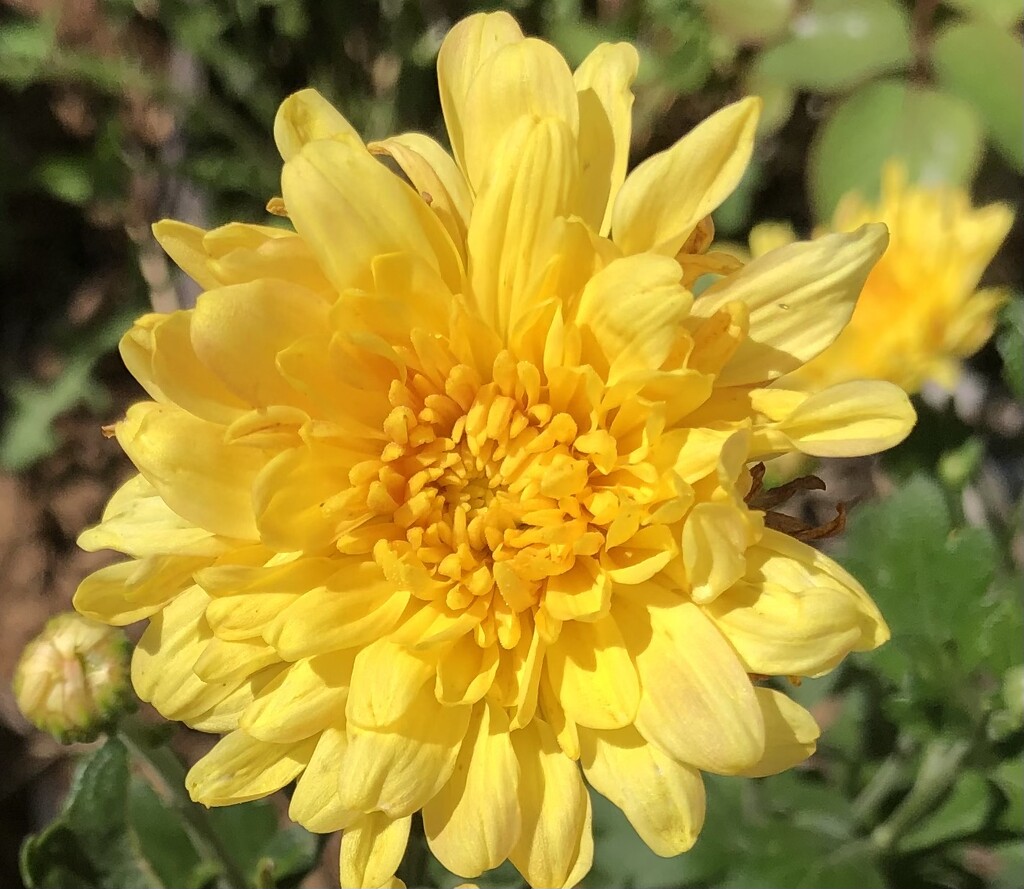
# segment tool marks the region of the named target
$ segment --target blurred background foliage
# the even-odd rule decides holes
[[[847,461],[830,471],[828,499],[813,494],[801,507],[812,516],[837,500],[862,501],[835,552],[875,596],[892,625],[894,642],[830,676],[789,689],[826,728],[819,752],[803,770],[760,781],[709,780],[708,823],[694,851],[667,861],[648,852],[618,811],[595,796],[597,859],[586,884],[643,887],[1018,887],[1024,884],[1024,702],[1021,495],[1024,478],[1024,322],[1021,203],[1024,168],[1024,58],[1018,0],[518,0],[501,5],[577,63],[601,40],[630,40],[641,52],[633,142],[633,162],[665,147],[732,97],[756,92],[766,103],[754,161],[739,189],[714,216],[719,235],[741,242],[756,221],[784,218],[805,235],[830,216],[840,196],[853,188],[874,197],[886,159],[902,158],[913,181],[967,185],[978,203],[1000,200],[1013,204],[1019,220],[984,281],[1014,290],[994,341],[974,358],[955,393],[927,392],[918,402],[921,420],[910,440],[882,460]],[[71,556],[74,538],[126,471],[116,454],[96,457],[98,428],[140,395],[112,352],[134,314],[190,304],[196,293],[155,247],[148,224],[166,215],[208,227],[234,219],[270,223],[265,202],[278,193],[279,162],[270,133],[276,105],[289,92],[311,84],[336,103],[368,139],[410,129],[442,135],[433,60],[446,29],[463,14],[499,4],[441,0],[0,0],[0,463],[8,480],[0,523],[8,588],[0,598],[1,647],[15,651],[47,613],[65,608],[84,567]],[[220,879],[203,850],[168,819],[165,805],[116,740],[89,754],[57,821],[25,846],[22,874],[31,886],[210,886]],[[213,833],[245,862],[245,885],[326,885],[337,876],[329,854],[314,872],[319,846],[302,832],[274,833],[274,805],[260,802],[221,815]],[[2,794],[21,806],[0,832],[0,885],[17,885],[11,849],[55,815],[61,793],[40,790],[39,775],[62,757],[36,744],[0,699],[0,750],[30,763]],[[11,553],[35,546],[43,552],[21,576]],[[517,886],[514,873],[498,871],[481,886]],[[429,866],[435,884],[454,887],[458,879]],[[69,508],[67,491],[92,490]],[[186,758],[194,737],[177,741]]]

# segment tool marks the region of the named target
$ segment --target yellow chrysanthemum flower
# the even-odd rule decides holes
[[[432,852],[453,872],[471,878],[509,858],[533,886],[573,886],[589,870],[593,849],[587,781],[621,807],[654,851],[672,856],[693,844],[705,813],[701,771],[759,776],[791,767],[813,751],[818,730],[810,714],[780,692],[756,683],[763,676],[817,675],[888,637],[883,619],[857,582],[816,550],[771,528],[747,501],[755,462],[794,450],[824,456],[872,453],[902,440],[914,421],[906,395],[888,383],[853,383],[808,395],[772,383],[815,356],[836,337],[887,237],[881,225],[789,246],[744,266],[708,252],[709,214],[735,187],[751,154],[758,101],[730,105],[625,178],[636,53],[630,45],[600,45],[573,74],[551,45],[525,37],[508,14],[468,17],[446,37],[437,64],[452,153],[418,133],[365,145],[341,115],[312,90],[292,95],[279,110],[274,134],[285,163],[276,212],[286,212],[295,230],[233,224],[209,232],[167,221],[154,228],[166,251],[206,289],[194,310],[142,317],[122,343],[123,358],[154,400],[133,406],[114,433],[140,473],[119,490],[82,546],[119,549],[134,559],[86,578],[75,598],[81,612],[118,625],[150,618],[132,662],[136,690],[165,716],[225,736],[188,775],[193,798],[217,806],[262,797],[297,779],[289,814],[312,831],[342,831],[342,884],[378,887],[392,880],[418,810]],[[711,268],[727,273],[696,301],[683,283]]]
[[[998,310],[1009,294],[995,288],[977,289],[978,282],[1012,226],[1013,214],[1005,203],[973,209],[968,194],[960,188],[908,185],[905,169],[893,162],[884,170],[882,193],[878,206],[869,204],[856,194],[848,194],[838,205],[830,231],[849,232],[869,222],[885,222],[892,236],[887,251],[870,273],[849,324],[830,347],[783,382],[798,388],[817,388],[857,379],[887,379],[911,393],[917,392],[928,379],[951,388],[959,377],[962,360],[977,351],[992,335]],[[755,256],[797,239],[790,227],[766,222],[751,231],[750,247]]]

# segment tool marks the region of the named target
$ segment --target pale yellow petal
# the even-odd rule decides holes
[[[691,848],[699,835],[705,816],[705,791],[699,770],[671,759],[655,745],[649,744],[633,726],[610,731],[580,730],[581,764],[589,783],[622,810],[645,843],[659,856],[675,856]]]
[[[80,584],[74,595],[74,607],[81,614],[99,621],[117,626],[124,626],[151,615],[192,584],[192,575],[199,568],[208,563],[209,559],[172,556],[156,556],[107,566],[86,577]]]
[[[391,818],[378,811],[363,816],[351,824],[343,833],[340,854],[340,884],[347,889],[376,889],[389,883],[401,862],[408,840],[412,817]]]
[[[612,237],[625,254],[652,252],[674,257],[698,223],[720,205],[739,183],[753,150],[756,125],[761,105],[760,99],[749,98],[723,108],[701,123],[672,147],[647,159],[628,176],[615,201],[612,219]]]
[[[573,74],[578,97],[580,125],[579,158],[581,173],[581,200],[579,214],[594,230],[606,236],[611,226],[612,208],[626,175],[631,137],[631,117],[634,97],[631,88],[639,67],[639,57],[635,48],[628,43],[599,45],[587,56]]]
[[[318,734],[339,718],[344,711],[351,676],[354,653],[345,652],[307,658],[290,665],[262,690],[245,712],[239,726],[251,736],[260,740],[282,743],[294,742]]]
[[[354,821],[361,813],[344,807],[341,803],[338,790],[340,765],[347,747],[347,736],[345,728],[332,726],[325,729],[316,742],[314,750],[302,774],[297,782],[291,798],[288,813],[290,818],[314,833],[329,833],[344,828]]]
[[[210,267],[208,254],[203,245],[203,238],[206,232],[196,226],[175,220],[161,220],[153,225],[152,230],[154,237],[163,249],[178,266],[204,289],[220,286],[221,280]]]
[[[860,636],[852,646],[855,651],[871,650],[886,642],[890,636],[889,630],[879,610],[859,582],[832,559],[814,548],[778,531],[766,529],[759,543],[751,548],[748,558],[750,573],[747,578],[759,584],[779,586],[790,592],[813,588],[831,589],[852,597],[856,604],[860,628]]]
[[[745,552],[749,542],[750,519],[742,509],[731,503],[702,502],[695,505],[686,518],[682,534],[682,555],[687,577],[691,586],[690,595],[696,603],[710,602],[743,576],[746,566]]]
[[[566,716],[581,726],[602,729],[618,728],[632,723],[639,705],[641,691],[636,668],[613,616],[607,615],[593,622],[569,621],[563,626],[557,642],[549,648],[546,658],[546,666],[551,683]]]
[[[465,154],[466,132],[477,126],[477,121],[466,116],[466,97],[473,83],[477,80],[480,66],[503,46],[524,40],[523,33],[514,18],[504,10],[488,14],[480,13],[468,16],[454,25],[444,38],[438,55],[437,72],[441,105],[454,156],[462,169],[466,170]]]
[[[440,144],[428,136],[418,133],[407,133],[368,144],[372,153],[389,156],[397,163],[442,223],[456,246],[464,253],[473,200],[465,177],[453,159]]]
[[[681,269],[675,261],[664,257],[644,255],[615,260],[591,278],[584,289],[575,312],[575,321],[582,328],[584,339],[584,358],[600,372],[604,371],[611,386],[627,375],[656,370],[667,358],[677,338],[677,327],[690,311],[692,296],[680,286]]]
[[[593,841],[590,800],[577,765],[563,755],[551,730],[545,722],[536,719],[521,731],[513,733],[512,740],[520,768],[520,804],[523,815],[522,833],[508,857],[533,887],[574,887],[589,870],[593,860]]]
[[[248,680],[248,669],[242,668],[226,679],[209,683],[202,681],[193,668],[208,646],[214,639],[203,613],[210,598],[197,587],[191,587],[154,615],[134,650],[131,668],[132,683],[140,698],[151,703],[167,719],[189,722],[203,718]],[[253,673],[260,672],[267,661],[255,659],[247,665]]]
[[[764,725],[749,678],[732,648],[699,607],[679,597],[646,587],[644,591],[647,601],[641,609],[633,601],[613,609],[635,658],[643,692],[635,723],[642,735],[677,760],[704,770],[732,775],[760,760],[764,750]]]
[[[251,491],[253,480],[265,461],[262,454],[251,449],[227,447],[223,442],[223,428],[201,420],[177,408],[153,403],[139,403],[128,409],[125,419],[116,425],[116,436],[125,452],[170,508],[180,516],[209,531],[230,537],[255,540],[258,536],[253,513]]]
[[[751,568],[747,581],[738,584],[705,607],[706,612],[733,646],[748,672],[766,675],[784,675],[817,676],[833,668],[851,651],[857,647],[874,622],[863,610],[861,602],[852,591],[838,587],[812,586],[789,588],[759,579],[774,573],[763,549],[754,547],[750,552]],[[759,570],[767,561],[770,565],[766,571]]]
[[[451,779],[423,809],[424,828],[431,851],[446,868],[463,877],[473,877],[502,864],[520,835],[519,768],[512,744],[507,717],[503,709],[486,699],[475,706]]]
[[[119,350],[127,368],[156,401],[173,403],[202,419],[227,424],[238,418],[248,407],[245,401],[230,390],[215,373],[201,362],[195,352],[191,338],[192,310],[174,312],[167,315],[146,315],[136,321],[120,342]]]
[[[285,165],[282,175],[282,186],[289,213],[296,228],[318,258],[328,278],[339,292],[353,287],[372,289],[372,262],[376,257],[392,253],[410,253],[420,258],[438,272],[454,292],[461,291],[461,261],[443,225],[413,188],[396,176],[354,139],[341,137],[309,143]]]
[[[849,234],[831,234],[813,241],[790,244],[751,261],[744,268],[714,284],[694,302],[693,314],[708,318],[732,301],[743,301],[749,309],[748,335],[718,375],[718,386],[734,386],[772,380],[797,369],[831,344],[849,320],[868,273],[884,251],[889,238],[884,226],[870,223]]]
[[[343,134],[358,139],[358,134],[342,114],[316,90],[308,88],[289,95],[280,105],[274,121],[274,139],[282,159],[288,161],[297,154],[306,143]]]
[[[479,189],[468,231],[469,273],[472,286],[471,298],[482,318],[503,338],[530,307],[529,298],[536,287],[540,275],[560,244],[553,236],[555,219],[569,214],[575,197],[577,169],[576,151],[572,135],[564,121],[551,117],[536,119],[524,117],[507,131],[503,140],[490,148],[496,155],[495,171]]]
[[[441,790],[453,773],[472,710],[470,705],[443,707],[434,698],[432,685],[423,685],[392,729],[378,731],[360,728],[350,722],[348,726],[348,746],[339,770],[340,803],[347,808],[365,811],[381,810],[392,817],[403,817],[420,809]],[[353,682],[353,692],[359,687]]]
[[[801,452],[818,457],[853,457],[876,453],[897,445],[906,438],[916,422],[916,413],[906,393],[894,384],[882,381],[861,381],[837,384],[812,395],[775,427]]]
[[[79,547],[91,552],[103,549],[112,549],[137,558],[167,554],[214,557],[225,551],[232,543],[194,525],[171,510],[141,473],[132,477],[113,494],[104,511],[101,523],[81,533],[77,542]]]
[[[294,744],[276,744],[258,741],[239,730],[226,736],[189,771],[185,780],[186,787],[192,799],[207,806],[222,806],[258,799],[275,792],[295,778],[305,766],[313,752],[315,739],[310,739]]]
[[[762,777],[779,773],[800,764],[814,753],[820,730],[812,715],[804,708],[782,693],[772,689],[757,687],[755,691],[765,725],[765,753],[759,762],[741,773],[748,777]]]
[[[382,639],[362,649],[356,657],[351,682],[352,690],[348,700],[346,714],[349,724],[369,729],[384,730],[394,727],[421,698],[424,687],[435,674],[435,667],[431,660],[387,639]]]
[[[293,660],[350,647],[366,645],[377,639],[393,627],[403,612],[409,599],[409,592],[395,589],[394,584],[383,577],[375,562],[353,557],[339,562],[339,570],[321,585],[306,592],[274,618],[263,631],[264,638],[286,659]],[[312,625],[318,627],[318,632],[310,633],[307,628]]]
[[[231,392],[250,406],[291,405],[315,412],[315,405],[294,388],[281,374],[276,363],[277,355],[291,343],[324,327],[327,321],[327,306],[320,297],[304,288],[277,281],[263,280],[209,291],[200,296],[191,319],[191,341],[197,358],[217,376]]]
[[[478,194],[493,175],[503,175],[503,162],[499,152],[510,130],[518,126],[522,118],[534,119],[555,118],[568,130],[570,141],[574,143],[579,131],[578,103],[571,73],[563,57],[549,44],[533,38],[526,38],[501,47],[483,61],[467,91],[463,110],[464,120],[470,122],[463,130],[463,163],[467,178],[474,192]]]

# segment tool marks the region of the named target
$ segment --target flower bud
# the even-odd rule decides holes
[[[123,632],[70,612],[58,615],[50,620],[39,635],[27,645],[16,668],[13,685],[18,706],[24,715],[36,726],[64,743],[91,741],[104,728],[130,707],[129,646]]]

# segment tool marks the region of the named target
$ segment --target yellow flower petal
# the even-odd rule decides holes
[[[117,626],[124,626],[151,615],[163,607],[173,598],[192,585],[192,574],[198,568],[208,563],[208,559],[176,556],[157,556],[108,566],[93,573],[82,581],[74,596],[74,606],[82,615]]]
[[[361,728],[350,721],[348,725],[348,745],[344,760],[339,764],[340,800],[345,807],[365,811],[380,810],[394,817],[404,817],[421,808],[440,791],[452,776],[473,708],[469,705],[443,707],[437,703],[431,686],[423,685],[391,729],[378,731]],[[353,679],[353,692],[358,687]]]
[[[351,677],[354,653],[332,653],[302,660],[290,665],[263,689],[243,715],[239,726],[249,735],[260,740],[282,743],[294,742],[318,734],[330,725],[344,709]]]
[[[522,118],[537,120],[553,117],[562,123],[574,143],[579,131],[579,109],[571,73],[563,57],[550,45],[531,37],[503,45],[481,62],[478,72],[467,90],[463,110],[464,120],[473,122],[473,126],[463,131],[461,163],[474,193],[479,194],[491,176],[501,175],[500,150],[510,131],[518,126]]]
[[[616,260],[592,277],[584,289],[575,312],[575,321],[584,331],[584,358],[600,371],[606,371],[608,384],[612,385],[629,374],[655,370],[665,361],[677,338],[677,326],[688,313],[693,298],[679,285],[681,271],[677,263],[667,258],[644,255]]]
[[[879,610],[858,581],[833,560],[814,548],[777,531],[766,529],[761,540],[750,552],[750,576],[760,584],[780,587],[791,592],[812,589],[834,590],[853,599],[857,608],[860,634],[851,648],[856,651],[872,650],[890,639],[889,630]]]
[[[695,602],[702,604],[712,601],[741,577],[746,567],[745,553],[749,542],[750,520],[744,511],[729,503],[715,503],[705,502],[696,504],[688,514],[683,527],[681,548],[686,574],[691,586],[690,595]]]
[[[247,407],[246,402],[230,390],[216,374],[198,359],[191,340],[192,311],[179,311],[166,316],[147,315],[137,321],[121,340],[120,352],[125,364],[156,401],[172,403],[203,419],[216,423],[227,424],[238,418]]]
[[[359,817],[362,813],[344,807],[341,803],[338,791],[337,770],[347,748],[347,735],[344,727],[331,726],[325,729],[316,742],[314,750],[305,769],[297,782],[291,798],[288,813],[290,818],[314,833],[328,833],[345,828]]]
[[[472,205],[472,196],[465,178],[453,159],[441,145],[429,137],[419,133],[407,133],[368,144],[371,153],[389,156],[398,164],[444,226],[455,245],[464,253]]]
[[[563,627],[557,644],[547,652],[546,665],[552,686],[567,717],[582,726],[603,729],[619,728],[632,722],[636,714],[641,692],[636,670],[614,618],[609,614],[593,622],[569,621]]]
[[[258,799],[273,793],[294,779],[306,765],[315,745],[315,738],[295,744],[274,744],[255,740],[242,731],[236,731],[226,736],[189,771],[185,780],[186,787],[193,800],[208,806],[221,806]]]
[[[472,297],[482,318],[503,337],[529,307],[527,301],[557,244],[549,237],[555,218],[568,215],[575,197],[577,157],[573,137],[564,121],[551,117],[535,119],[524,117],[506,132],[506,138],[490,148],[496,154],[495,171],[479,189],[468,233]]]
[[[348,701],[346,714],[350,724],[380,730],[391,728],[401,719],[422,695],[422,690],[434,673],[434,663],[430,660],[388,640],[381,640],[361,650],[355,660],[352,683],[353,689]]]
[[[340,856],[341,886],[347,889],[361,889],[382,887],[393,878],[405,852],[411,824],[411,816],[393,819],[378,811],[363,816],[351,824],[345,831],[342,837]]]
[[[883,253],[889,237],[883,225],[867,225],[850,234],[841,234],[785,246],[753,260],[738,272],[714,284],[695,301],[693,313],[708,318],[732,301],[743,301],[749,309],[749,334],[719,374],[718,385],[733,386],[772,380],[795,369],[821,352],[834,341],[849,319],[871,267]]]
[[[313,89],[304,89],[290,95],[279,107],[274,123],[274,139],[281,157],[286,161],[297,155],[304,145],[314,140],[325,139],[340,135],[359,138],[357,132],[339,111],[318,92]]]
[[[578,96],[580,127],[581,204],[579,214],[594,231],[606,236],[611,226],[612,210],[616,196],[626,177],[631,131],[631,115],[634,97],[631,88],[639,67],[639,55],[631,44],[599,44],[584,60],[573,74]]]
[[[593,856],[593,841],[590,800],[577,766],[562,754],[551,730],[546,723],[536,720],[511,736],[520,769],[520,806],[523,814],[522,833],[508,857],[533,887],[574,887],[590,869]]]
[[[721,109],[668,149],[647,159],[628,176],[616,199],[612,219],[612,237],[625,254],[649,252],[675,256],[700,220],[709,215],[735,188],[748,164],[753,148],[756,125],[761,105],[760,99],[746,99]]]
[[[520,808],[518,798],[519,768],[510,738],[508,719],[502,709],[486,699],[475,707],[451,779],[423,809],[424,828],[431,851],[446,868],[463,877],[473,877],[497,866],[505,860],[520,834]]]
[[[277,354],[295,340],[321,329],[327,322],[327,307],[320,297],[304,289],[281,282],[264,280],[210,291],[200,296],[191,319],[191,341],[198,359],[221,380],[227,388],[249,405],[259,407],[281,404],[309,408],[311,403],[281,375],[276,363]]]
[[[372,262],[376,257],[392,253],[411,253],[439,272],[453,292],[461,291],[461,261],[445,229],[417,192],[388,170],[354,139],[340,138],[310,142],[283,167],[282,188],[293,224],[318,258],[327,276],[339,292],[351,287],[372,288]],[[376,211],[381,205],[389,208],[386,216]],[[345,250],[337,250],[337,244],[345,244]]]
[[[898,444],[906,438],[916,422],[916,414],[907,395],[895,385],[884,381],[865,381],[839,384],[811,395],[784,419],[775,424],[774,429],[786,437],[793,447],[806,454],[823,457],[850,457],[876,453]],[[754,450],[759,449],[755,438]]]
[[[833,668],[851,651],[856,649],[873,621],[864,614],[860,600],[850,591],[837,587],[805,586],[789,588],[759,578],[773,575],[770,555],[766,561],[765,551],[755,547],[749,553],[751,568],[747,581],[739,583],[706,607],[706,612],[733,646],[748,672],[766,675],[785,675],[818,676]],[[757,569],[767,562],[769,566],[763,574]]]
[[[772,689],[757,687],[755,692],[765,725],[765,752],[759,763],[741,772],[748,777],[762,777],[779,773],[801,763],[814,753],[820,730],[814,719],[808,711],[782,693]]]
[[[285,659],[292,660],[365,644],[380,637],[395,625],[409,600],[409,592],[396,590],[374,563],[353,558],[338,565],[340,569],[321,585],[308,589],[300,598],[277,615],[265,628],[263,636]],[[318,627],[318,632],[309,632],[310,625]]]
[[[261,453],[246,449],[231,449],[223,444],[221,427],[205,422],[180,409],[152,403],[140,403],[130,407],[124,420],[116,425],[117,440],[135,465],[174,512],[197,525],[214,533],[241,539],[258,539],[252,508],[251,488],[254,477],[266,460]]]
[[[464,18],[450,30],[443,41],[438,54],[437,69],[440,99],[453,154],[463,171],[467,170],[465,145],[468,134],[477,124],[466,113],[467,93],[478,78],[481,65],[502,47],[523,40],[523,33],[514,18],[506,12],[499,11],[491,14],[478,13]]]
[[[764,725],[749,678],[729,644],[698,606],[647,586],[644,590],[647,600],[646,607],[632,606],[613,610],[635,657],[643,694],[634,724],[643,736],[678,761],[720,774],[734,774],[758,761],[764,753]]]
[[[645,740],[632,726],[610,731],[581,730],[581,765],[590,784],[622,810],[645,843],[657,854],[666,857],[680,854],[693,846],[703,825],[705,810],[705,792],[700,773],[693,767],[679,763]]]
[[[86,530],[79,537],[77,542],[80,547],[90,552],[102,549],[113,549],[137,558],[173,553],[184,556],[216,556],[229,547],[230,543],[189,522],[171,510],[143,475],[135,475],[122,485],[112,496],[105,510],[100,524]]]

